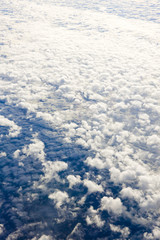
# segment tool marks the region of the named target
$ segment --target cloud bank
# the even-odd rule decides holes
[[[154,0],[152,4],[145,1],[104,1],[100,2],[87,0],[83,4],[81,0],[73,2],[67,0],[63,1],[2,0],[0,4],[1,9],[0,18],[1,49],[0,58],[0,125],[1,129],[0,138],[0,164],[2,175],[0,206],[3,214],[0,220],[0,233],[4,239],[14,239],[23,238],[28,230],[28,239],[88,239],[109,237],[113,239],[159,239],[160,233],[160,196],[159,192],[160,182],[159,174],[160,168],[160,129],[159,125],[160,113],[160,80],[160,55],[159,44],[160,32],[159,27],[158,2]]]

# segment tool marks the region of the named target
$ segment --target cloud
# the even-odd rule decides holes
[[[81,177],[78,175],[69,175],[68,174],[67,179],[69,182],[69,188],[71,188],[75,185],[79,183],[81,183]]]
[[[20,155],[21,152],[18,148],[13,154],[14,159],[15,158],[18,158]]]
[[[52,240],[53,238],[51,236],[43,235],[41,237],[36,240]],[[33,240],[34,240],[34,239],[33,238]]]
[[[151,210],[151,211],[160,207],[160,194],[158,193],[156,193],[152,195],[148,194],[145,199],[144,199],[140,202],[140,206],[142,210],[147,211]]]
[[[104,2],[91,1],[87,0],[84,5],[79,2],[66,1],[60,2],[56,5],[51,1],[17,1],[1,0],[2,9],[0,18],[1,22],[1,50],[0,75],[1,107],[0,124],[7,132],[7,148],[0,155],[11,158],[16,166],[14,172],[8,162],[3,168],[3,174],[7,176],[21,172],[20,178],[22,182],[33,179],[30,171],[36,162],[40,162],[42,175],[35,178],[37,182],[34,186],[45,186],[46,193],[50,194],[51,188],[49,183],[53,178],[57,191],[50,195],[58,207],[68,202],[68,191],[76,191],[80,182],[88,189],[88,194],[104,193],[109,189],[112,197],[103,197],[99,203],[101,210],[107,210],[110,214],[109,220],[112,221],[115,215],[119,216],[123,213],[129,216],[133,225],[136,217],[140,219],[145,218],[152,238],[158,236],[157,223],[159,216],[157,209],[159,205],[159,152],[160,136],[159,119],[160,115],[159,98],[159,78],[160,74],[159,65],[159,41],[160,35],[159,28],[158,9],[156,0],[146,4],[144,0],[140,4],[138,0],[117,2],[117,0]],[[65,163],[62,155],[49,160],[46,141],[36,135],[28,139],[28,134],[23,132],[26,128],[30,129],[31,125],[41,135],[44,126],[61,140],[60,148],[66,156]],[[100,214],[91,208],[88,213],[87,222],[98,225],[100,221]],[[125,211],[126,204],[132,205],[132,200],[137,200],[138,208],[130,208],[129,213]],[[76,197],[75,205],[81,203],[85,204],[86,196],[82,195]],[[26,136],[17,147],[18,140],[13,143],[11,138],[20,137],[21,132]],[[8,112],[8,108],[22,110],[24,119],[19,113]],[[70,158],[74,147],[77,149],[77,159]],[[16,145],[13,155],[10,156],[10,146]],[[59,173],[66,170],[70,172],[61,176],[61,182]],[[65,185],[68,180],[70,189]],[[27,199],[32,199],[31,192]],[[57,141],[51,138],[48,142]],[[24,140],[30,142],[23,145]],[[123,228],[119,226],[119,230],[121,233]],[[91,180],[85,179],[86,175]],[[64,191],[60,191],[63,185]],[[97,179],[98,174],[102,177]],[[122,205],[122,198],[125,206]]]
[[[8,119],[1,115],[0,116],[0,124],[1,126],[5,126],[10,128],[9,131],[9,135],[7,136],[12,137],[16,137],[20,134],[21,128],[12,121]]]
[[[122,237],[125,239],[129,236],[130,232],[129,228],[127,227],[121,228],[120,226],[116,226],[112,224],[110,224],[110,227],[113,232],[120,232]]]
[[[62,161],[47,161],[43,163],[44,168],[43,171],[44,169],[44,174],[45,174],[43,178],[46,182],[46,180],[48,181],[53,179],[54,177],[57,178],[57,173],[59,173],[59,172],[67,170],[68,166],[68,164]]]
[[[124,183],[126,182],[127,183],[135,181],[136,177],[136,172],[133,170],[128,169],[121,172],[120,170],[113,167],[113,168],[110,169],[111,179],[112,180],[115,182]]]
[[[154,239],[159,239],[160,237],[160,228],[159,227],[155,227],[152,231],[152,233],[149,233],[145,232],[144,235],[144,239],[149,239],[147,240]]]
[[[42,166],[43,176],[41,176],[41,180],[38,184],[38,182],[34,182],[34,186],[35,188],[38,187],[44,189],[45,189],[45,184],[54,178],[58,180],[59,178],[58,173],[62,171],[64,171],[68,168],[68,164],[62,161],[57,161],[59,160],[54,161],[46,160],[45,145],[43,144],[45,143],[38,139],[38,138],[37,134],[34,134],[30,144],[26,145],[22,148],[22,150],[17,149],[13,154],[13,157],[16,159],[20,160],[23,165],[25,164],[25,159],[28,157],[30,157],[41,162]]]
[[[103,192],[103,187],[102,186],[97,184],[94,182],[90,180],[85,179],[84,181],[83,179],[84,187],[85,185],[88,189],[88,193],[90,194],[96,192]]]
[[[142,198],[142,193],[143,193],[142,191],[138,189],[134,189],[130,187],[126,187],[128,188],[123,188],[120,193],[122,198],[124,199],[127,198],[132,200],[133,199],[137,201],[137,202],[141,202],[140,201]]]
[[[115,198],[115,199],[111,197],[103,197],[101,200],[101,209],[103,210],[107,210],[110,214],[114,213],[112,214],[118,215],[122,214],[125,210],[125,208],[122,203],[120,199],[121,198]]]
[[[81,223],[77,223],[73,230],[72,231],[67,237],[67,240],[80,239],[80,240],[84,239],[84,231],[83,227]]]
[[[154,134],[154,135],[149,136],[147,139],[147,144],[153,146],[155,145],[156,146],[160,144],[160,137]]]
[[[104,226],[105,222],[106,221],[102,221],[101,218],[98,213],[98,210],[94,210],[93,206],[92,206],[88,209],[87,214],[86,220],[88,226],[89,225],[95,224],[97,227],[102,228]]]
[[[108,166],[106,160],[105,163],[102,159],[98,158],[94,158],[88,157],[85,161],[86,164],[92,167],[94,167],[98,169],[103,169],[107,167]]]
[[[3,224],[0,224],[0,235],[2,235],[5,229]]]
[[[35,139],[32,139],[32,143],[26,146],[22,149],[22,153],[26,155],[26,156],[30,156],[34,158],[34,159],[38,159],[43,162],[44,162],[45,159],[44,144],[42,141],[37,138],[33,138]],[[16,152],[15,155],[17,155],[16,153],[18,152]]]
[[[85,142],[86,141],[80,138],[76,141],[77,146],[78,145],[80,145],[86,148],[88,147],[88,144]]]
[[[63,192],[58,190],[53,193],[49,194],[49,199],[54,200],[54,202],[57,208],[59,208],[64,204],[65,204],[69,201],[69,197],[67,193],[65,192]]]
[[[0,152],[0,159],[2,157],[6,157],[7,156],[6,152]]]

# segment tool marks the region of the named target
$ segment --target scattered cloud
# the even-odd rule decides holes
[[[103,187],[102,186],[97,184],[94,182],[90,180],[85,179],[83,182],[85,187],[86,186],[88,189],[88,193],[90,194],[96,192],[103,192]]]
[[[123,239],[127,239],[130,233],[130,231],[128,227],[121,228],[120,226],[116,226],[112,224],[110,224],[110,227],[113,232],[117,232],[121,233],[121,237],[123,237]]]
[[[95,224],[96,226],[100,228],[104,226],[105,222],[106,221],[102,221],[100,215],[99,215],[97,210],[93,210],[95,209],[91,206],[88,210],[86,219],[87,225],[90,225]]]
[[[2,157],[6,157],[7,156],[6,152],[0,152],[0,159]]]
[[[12,121],[7,118],[3,117],[5,116],[0,115],[0,126],[5,127],[9,127],[9,132],[8,136],[11,137],[16,137],[20,134],[21,128]]]
[[[74,176],[76,175],[69,175],[68,174],[67,179],[69,182],[69,188],[71,188],[75,185],[82,182],[81,179],[82,178],[78,175]]]
[[[67,203],[69,206],[65,217],[80,214],[84,205],[88,204],[87,216],[85,215],[86,224],[103,229],[108,220],[103,217],[104,210],[109,213],[111,231],[120,233],[123,239],[128,237],[131,230],[127,227],[121,226],[113,221],[122,215],[134,225],[136,221],[144,227],[148,227],[144,235],[144,239],[159,239],[159,217],[160,197],[159,191],[160,183],[159,177],[160,163],[160,134],[159,119],[160,115],[159,96],[160,57],[159,44],[160,33],[157,0],[148,3],[144,0],[140,2],[136,0],[130,1],[94,1],[87,0],[82,4],[81,0],[75,2],[66,0],[62,1],[25,0],[21,1],[1,0],[0,30],[1,38],[0,46],[1,50],[0,73],[0,124],[2,131],[0,135],[0,143],[3,148],[0,152],[0,158],[5,157],[5,161],[1,161],[0,165],[3,175],[1,199],[3,209],[4,196],[9,196],[10,206],[7,210],[17,228],[27,219],[19,206],[28,201],[33,204],[47,194],[48,198],[54,201],[57,213]],[[85,239],[84,227],[76,219],[74,228],[70,229],[70,238]],[[93,192],[95,197],[95,203],[101,207],[94,209],[90,201]],[[51,239],[47,234],[36,235],[36,240]],[[21,203],[14,200],[13,192],[20,194]],[[51,135],[43,136],[45,127]],[[69,195],[73,193],[75,201],[70,201]],[[0,224],[0,233],[4,227]],[[20,223],[19,214],[23,218]],[[136,202],[137,208],[132,206]]]
[[[67,193],[65,192],[63,192],[58,190],[53,193],[49,195],[49,199],[54,200],[56,207],[59,208],[64,204],[69,201],[69,198]]]
[[[102,198],[101,201],[101,209],[103,210],[107,210],[111,215],[112,213],[116,215],[122,214],[125,210],[125,208],[122,203],[120,198],[115,198],[115,199],[111,197],[106,197],[106,196]]]

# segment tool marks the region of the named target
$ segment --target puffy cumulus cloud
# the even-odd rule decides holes
[[[16,137],[20,134],[21,128],[20,126],[19,128],[18,124],[17,126],[14,121],[8,120],[10,119],[3,117],[5,116],[0,115],[0,126],[9,127],[9,135],[7,136],[12,137]]]
[[[75,185],[82,182],[81,179],[82,178],[78,175],[69,175],[68,174],[67,179],[69,183],[69,188],[71,188]]]
[[[88,210],[87,212],[87,216],[86,219],[87,225],[91,225],[94,224],[98,227],[100,228],[104,226],[105,222],[106,221],[102,221],[100,216],[97,209],[96,211],[93,207],[92,205]]]
[[[160,137],[158,135],[154,134],[150,136],[147,138],[147,144],[154,147],[154,146],[157,147],[155,146],[160,145]]]
[[[138,186],[143,192],[145,196],[145,201],[149,196],[149,198],[151,197],[155,198],[155,196],[158,196],[159,192],[160,183],[159,174],[160,173],[155,173],[157,174],[153,175],[150,173],[151,174],[139,176]]]
[[[117,232],[121,233],[121,237],[123,237],[123,239],[129,238],[128,237],[130,233],[130,231],[128,227],[121,228],[121,226],[110,224],[110,228],[113,232]]]
[[[151,209],[151,211],[155,209],[159,209],[160,207],[160,193],[155,193],[153,194],[147,194],[145,199],[142,199],[140,203],[140,205],[141,209],[145,211],[150,211]]]
[[[98,169],[105,169],[107,166],[107,162],[102,160],[103,159],[98,158],[94,158],[88,157],[85,161],[85,163],[91,167],[94,167]]]
[[[6,157],[7,156],[6,152],[0,152],[0,157]]]
[[[45,147],[44,142],[43,142],[39,139],[38,138],[37,134],[34,134],[30,144],[26,145],[22,148],[22,150],[17,149],[13,154],[13,157],[16,159],[20,160],[21,165],[25,165],[25,159],[28,157],[30,157],[41,162],[42,166],[43,176],[41,176],[41,180],[38,182],[34,182],[34,187],[37,188],[37,187],[40,188],[45,189],[45,187],[46,183],[53,179],[53,178],[59,180],[59,176],[58,173],[62,171],[64,171],[68,168],[68,164],[62,161],[54,161],[46,160]]]
[[[90,194],[96,192],[103,192],[103,187],[100,185],[99,185],[92,181],[87,179],[83,180],[84,187],[85,185],[88,189],[88,193]]]
[[[53,113],[39,112],[36,113],[37,118],[41,118],[52,125],[57,126],[57,125],[61,125],[63,122],[63,113],[56,111],[58,112]]]
[[[35,139],[32,139],[32,143],[26,146],[22,149],[22,154],[24,154],[24,155],[33,157],[34,159],[38,159],[42,162],[44,162],[45,158],[45,154],[44,149],[45,147],[43,142],[37,138],[33,138]],[[13,154],[15,155],[16,157],[18,153],[19,152],[17,152]]]
[[[154,238],[155,239],[159,239],[160,237],[160,227],[155,227],[152,231]]]
[[[130,187],[125,187],[127,188],[123,188],[120,193],[122,198],[124,199],[128,199],[127,198],[132,200],[133,199],[137,201],[138,202],[140,202],[142,198],[143,194],[143,191],[142,191],[138,189],[134,189]]]
[[[121,171],[118,169],[113,167],[113,168],[110,169],[111,180],[118,183],[127,183],[132,182],[136,180],[136,172],[133,170],[128,169],[123,171]]]
[[[20,155],[21,151],[18,149],[13,153],[13,157],[17,159],[18,157],[19,159]]]
[[[49,199],[54,200],[54,202],[57,208],[59,208],[64,204],[65,204],[69,201],[69,197],[67,193],[65,192],[63,192],[59,190],[58,190],[53,193],[49,194]]]
[[[149,233],[145,232],[144,235],[144,239],[152,240],[152,239],[156,240],[155,239],[157,240],[160,239],[160,227],[155,227],[152,231],[152,233]]]
[[[116,215],[119,215],[123,213],[124,211],[125,213],[125,208],[122,203],[120,198],[115,198],[115,199],[111,197],[106,197],[106,196],[102,198],[101,201],[101,208],[102,210],[106,210],[110,213],[112,214],[112,213]]]
[[[116,13],[122,13],[132,17],[131,9],[136,10],[136,18],[138,10],[146,6],[145,1],[139,6],[139,1],[122,1],[117,4],[117,0],[104,2],[85,1],[85,11],[81,9],[84,4],[80,4],[80,1],[61,1],[57,0],[58,4],[54,5],[53,1],[42,1],[40,5],[38,0],[30,1],[26,0],[20,1],[1,0],[1,6],[6,6],[13,10],[2,11],[0,17],[1,23],[0,27],[1,35],[1,56],[4,60],[0,62],[0,82],[1,100],[11,107],[16,106],[22,109],[27,109],[26,118],[31,119],[34,115],[38,121],[49,123],[51,128],[62,133],[64,141],[84,147],[90,151],[84,162],[91,173],[96,169],[103,179],[103,185],[95,183],[95,177],[90,173],[90,180],[84,180],[83,184],[88,188],[88,193],[105,191],[110,181],[104,179],[103,174],[109,170],[108,177],[114,185],[121,185],[122,189],[117,194],[117,198],[102,198],[101,208],[114,214],[116,210],[119,215],[124,209],[120,198],[135,199],[139,204],[139,218],[144,214],[152,229],[156,226],[155,217],[160,216],[155,207],[159,205],[159,136],[160,132],[159,123],[160,110],[159,103],[159,97],[160,55],[158,38],[160,38],[159,24],[135,19],[128,19],[106,13],[103,9],[110,4]],[[35,136],[31,143],[14,152],[14,160],[19,159],[23,161],[26,157],[41,160],[46,178],[51,179],[59,172],[67,169],[68,165],[62,161],[46,161],[44,143]],[[12,121],[0,115],[0,125],[9,128],[9,137],[17,137],[21,129]],[[152,15],[148,8],[140,18],[147,19],[154,15],[157,21],[157,9]],[[71,187],[80,179],[76,177],[67,179]],[[7,174],[9,169],[5,166],[3,171]],[[135,214],[136,209],[130,212],[131,216]],[[66,196],[62,193],[60,199]],[[121,7],[126,11],[120,11]],[[82,195],[81,199],[85,199]]]
[[[86,148],[88,147],[88,145],[84,139],[80,138],[78,140],[77,138],[76,144],[79,145],[80,145]]]
[[[46,161],[42,164],[44,167],[44,177],[42,179],[46,181],[48,181],[52,179],[52,178],[56,178],[58,177],[57,174],[58,173],[67,169],[68,168],[68,164],[62,161]]]

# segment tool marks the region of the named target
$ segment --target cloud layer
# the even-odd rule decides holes
[[[1,49],[0,74],[0,126],[2,130],[0,134],[0,165],[2,172],[2,180],[0,196],[0,205],[3,213],[0,219],[0,235],[5,239],[17,239],[24,236],[28,232],[28,239],[40,240],[61,239],[95,239],[108,237],[112,239],[158,239],[160,235],[160,180],[159,176],[160,166],[160,129],[159,125],[160,113],[160,81],[159,18],[155,7],[144,1],[105,1],[100,2],[94,1],[74,1],[32,1],[26,0],[20,1],[2,0],[0,4],[1,9],[0,18]],[[157,0],[153,0],[154,4],[158,6]],[[9,196],[9,205],[5,197]]]

